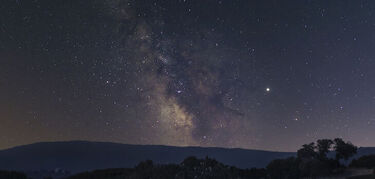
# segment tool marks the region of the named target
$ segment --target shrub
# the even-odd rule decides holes
[[[366,168],[370,169],[375,167],[375,155],[367,155],[363,156],[357,159],[352,160],[352,161],[349,166],[351,167],[360,168]]]

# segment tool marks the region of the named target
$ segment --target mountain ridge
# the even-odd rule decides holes
[[[54,141],[38,142],[26,144],[18,145],[19,146],[14,146],[7,148],[0,149],[0,152],[8,150],[22,147],[27,146],[39,144],[58,143],[97,143],[116,144],[124,145],[137,146],[154,146],[167,147],[186,148],[202,148],[221,149],[233,149],[244,150],[261,151],[272,152],[291,153],[296,153],[294,152],[282,151],[278,151],[262,149],[251,149],[236,147],[232,148],[228,147],[221,147],[209,146],[205,147],[199,146],[175,146],[171,145],[155,144],[131,144],[115,142],[94,141],[84,140],[69,140],[67,141]],[[370,147],[363,147],[366,148],[372,148]]]
[[[179,163],[188,156],[195,156],[199,158],[208,157],[214,158],[227,165],[231,165],[242,168],[263,167],[270,161],[276,158],[283,158],[296,155],[292,152],[280,152],[257,150],[253,150],[237,148],[231,148],[188,146],[186,147],[175,146],[155,145],[138,145],[107,142],[75,141],[64,141],[60,142],[41,142],[25,145],[13,147],[8,149],[0,150],[0,169],[15,170],[53,170],[57,168],[65,169],[75,173],[89,170],[109,168],[120,168],[133,167],[141,161],[150,159],[157,163],[163,164],[170,163]]]
[[[0,150],[0,169],[9,170],[27,171],[50,170],[60,169],[67,170],[74,173],[98,169],[115,168],[131,168],[135,166],[140,162],[146,160],[152,160],[158,164],[179,163],[189,156],[195,156],[199,158],[203,158],[207,156],[227,165],[234,166],[240,168],[263,168],[271,161],[275,159],[295,156],[296,152],[281,152],[235,148],[206,147],[190,146],[183,147],[179,146],[153,145],[138,145],[109,142],[75,141],[62,141],[58,142],[41,142],[13,147],[8,149]],[[364,155],[375,154],[375,147],[366,147],[364,148],[359,148],[358,153],[355,158]]]

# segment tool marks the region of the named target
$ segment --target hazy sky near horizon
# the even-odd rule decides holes
[[[274,0],[172,0],[80,0],[29,0],[3,0],[0,7],[0,149],[41,141],[82,140],[103,141],[137,144],[157,144],[181,146],[204,146],[231,147],[285,151],[294,151],[303,144],[322,138],[340,137],[360,146],[375,146],[375,26],[375,1],[303,0],[282,1]]]

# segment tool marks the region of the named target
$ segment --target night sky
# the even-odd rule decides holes
[[[311,142],[317,139],[341,137],[359,146],[375,146],[375,53],[375,1],[367,0],[350,1],[346,0],[294,0],[290,1],[268,0],[112,0],[105,1],[97,0],[3,0],[0,6],[0,149],[42,141],[86,140],[116,142],[132,144],[149,144],[181,146],[201,146],[234,147],[283,151],[296,151],[302,144]]]

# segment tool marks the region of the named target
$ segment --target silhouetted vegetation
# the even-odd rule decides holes
[[[282,179],[313,178],[338,174],[344,171],[345,167],[339,162],[342,160],[347,160],[357,152],[357,147],[349,142],[346,142],[339,138],[333,140],[327,139],[321,139],[311,143],[302,145],[302,148],[297,151],[297,156],[284,159],[277,159],[272,161],[263,169],[251,168],[253,169],[240,169],[233,166],[227,166],[211,158],[199,159],[195,157],[188,157],[179,164],[154,164],[151,160],[143,161],[133,168],[113,169],[97,170],[90,172],[81,173],[67,178],[68,179],[146,179],[186,179],[190,178],[209,179],[219,178],[238,179],[242,178],[263,179],[273,178]],[[370,155],[361,157],[351,162],[350,167],[367,168],[375,168],[375,155]],[[0,179],[26,179],[25,175],[21,173],[0,171]]]
[[[24,174],[19,172],[11,171],[6,171],[0,170],[0,179],[27,179],[27,176]]]
[[[357,152],[357,147],[352,144],[349,142],[344,142],[341,138],[337,138],[333,140],[335,145],[334,148],[335,153],[336,151],[336,160],[340,160],[342,159],[347,160]]]
[[[273,160],[267,167],[267,176],[271,178],[283,178],[287,179],[294,178],[310,177],[327,176],[336,174],[342,172],[344,166],[340,165],[340,160],[346,160],[352,156],[357,152],[357,147],[353,145],[349,142],[344,142],[341,138],[337,138],[333,140],[327,139],[323,139],[319,140],[315,143],[304,144],[301,149],[297,150],[297,158],[291,157],[292,158]],[[335,158],[330,158],[326,155],[330,152],[335,152]]]
[[[93,179],[115,179],[122,176],[129,176],[136,170],[134,169],[120,168],[122,169],[114,169],[96,170],[91,172],[87,172],[81,173],[67,178],[72,179],[84,179],[88,178]]]
[[[102,179],[123,178],[139,179],[158,178],[205,178],[248,178],[259,179],[263,178],[292,179],[297,178],[327,176],[337,174],[343,171],[344,166],[340,164],[340,160],[346,160],[355,154],[357,150],[357,148],[349,142],[345,142],[341,139],[338,138],[333,140],[327,139],[323,139],[319,140],[315,143],[304,144],[297,152],[297,157],[293,157],[282,159],[272,160],[265,169],[241,169],[231,166],[227,166],[211,158],[199,159],[193,157],[189,157],[179,164],[156,165],[150,160],[139,163],[134,169],[120,169],[100,170],[88,173],[85,173],[70,177],[69,179],[73,179],[98,178]],[[331,152],[335,152],[335,157],[330,157],[326,156]]]
[[[291,158],[283,159],[277,159],[270,162],[266,168],[266,171],[269,178],[298,178],[300,175],[299,163],[298,159],[294,157],[289,157]]]
[[[363,156],[357,159],[353,159],[349,166],[351,167],[358,168],[368,168],[370,169],[375,168],[375,155],[366,155],[364,156]]]
[[[144,161],[140,163],[133,169],[117,169],[99,170],[91,172],[88,172],[69,177],[68,179],[115,179],[119,178],[138,179],[170,179],[201,178],[213,179],[218,178],[252,178],[257,179],[266,178],[266,169],[238,169],[238,168],[225,165],[213,159],[207,157],[204,159],[198,159],[194,157],[187,157],[182,163],[178,164],[156,165],[150,160]]]

